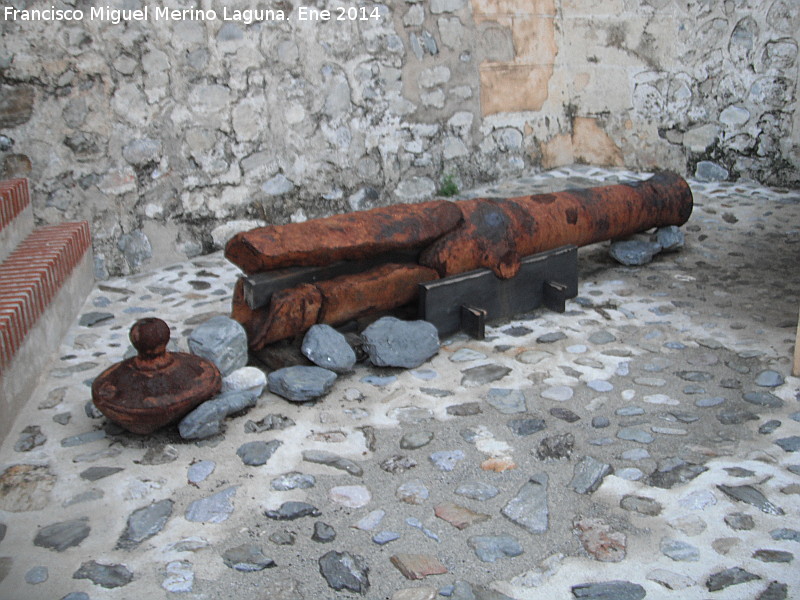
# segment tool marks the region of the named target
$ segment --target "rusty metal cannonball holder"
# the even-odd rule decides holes
[[[159,318],[146,318],[135,322],[130,331],[130,340],[138,352],[138,356],[125,360],[110,367],[97,377],[92,385],[92,399],[97,408],[109,419],[129,431],[138,434],[147,434],[177,421],[197,406],[217,394],[221,388],[221,374],[212,362],[191,354],[166,351],[170,336],[169,326]]]

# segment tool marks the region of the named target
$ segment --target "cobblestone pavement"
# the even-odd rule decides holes
[[[580,250],[579,295],[562,315],[541,310],[488,328],[483,342],[460,335],[444,340],[436,357],[416,370],[382,370],[362,364],[316,404],[295,405],[264,391],[255,409],[227,420],[225,433],[201,442],[184,442],[173,429],[145,437],[122,433],[87,409],[90,381],[129,350],[127,331],[136,318],[159,315],[173,325],[173,338],[184,351],[188,332],[212,316],[228,313],[236,269],[216,254],[155,272],[98,283],[5,443],[0,460],[0,597],[7,599],[166,598],[320,599],[353,597],[402,599],[665,598],[800,598],[800,570],[794,560],[800,549],[800,385],[789,373],[800,294],[800,195],[744,184],[692,183],[696,209],[685,230],[686,247],[641,267],[622,267],[608,258],[607,243]],[[477,193],[511,195],[638,178],[645,175],[575,167],[499,183]],[[282,442],[263,466],[245,466],[236,449],[253,440]],[[307,450],[326,450],[333,458],[322,464]]]

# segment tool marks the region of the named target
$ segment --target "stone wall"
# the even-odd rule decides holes
[[[292,0],[230,2],[226,16],[219,7],[215,18],[156,18],[155,10],[185,3],[117,0],[98,6],[150,10],[144,19],[129,11],[120,22],[90,17],[91,3],[67,0],[55,8],[84,10],[83,19],[27,21],[5,11],[0,26],[0,158],[5,175],[26,175],[31,178],[38,222],[88,219],[93,225],[97,277],[134,272],[219,248],[231,231],[264,223],[283,223],[395,202],[413,202],[432,197],[448,174],[462,188],[497,177],[578,162],[648,170],[659,166],[704,179],[752,178],[773,185],[797,185],[800,150],[797,97],[800,6],[795,0],[445,0],[348,3]],[[333,8],[330,20],[299,20],[322,6]],[[270,15],[235,14],[233,10],[257,8],[273,10]],[[202,0],[196,7],[207,10],[215,4]]]

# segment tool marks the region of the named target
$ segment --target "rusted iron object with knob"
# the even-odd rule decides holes
[[[146,318],[135,322],[130,331],[130,340],[138,352],[137,356],[113,365],[98,376],[92,384],[92,398],[95,405],[107,418],[129,431],[138,434],[147,434],[177,421],[197,406],[217,394],[221,388],[221,374],[213,363],[203,358],[187,353],[168,352],[166,348],[170,338],[169,326],[159,318]]]
[[[682,226],[690,217],[693,207],[692,193],[686,181],[675,173],[659,172],[648,180],[504,199],[482,198],[452,202],[441,200],[415,205],[398,205],[288,225],[260,228],[236,235],[226,247],[226,257],[248,274],[260,273],[238,283],[233,297],[233,318],[245,325],[251,349],[257,350],[270,343],[301,334],[316,322],[337,324],[376,308],[387,310],[414,300],[418,284],[485,268],[504,281],[518,274],[523,258],[568,245],[579,246],[626,237],[655,227]],[[269,277],[274,272],[274,281],[292,281],[285,289],[267,285],[270,291],[263,304],[253,305],[255,278]],[[396,253],[411,250],[416,264],[397,264]],[[360,274],[353,271],[350,261],[370,259]],[[376,266],[376,255],[384,260],[384,266]]]

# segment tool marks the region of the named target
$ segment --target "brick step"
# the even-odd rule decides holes
[[[27,400],[34,388],[42,369],[46,366],[81,307],[93,284],[91,240],[88,222],[76,222],[41,227],[30,233],[0,265],[0,399],[0,440],[5,436],[19,410]]]
[[[14,179],[0,182],[0,265],[33,230],[34,226],[33,213],[30,198],[27,179]]]

